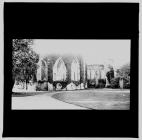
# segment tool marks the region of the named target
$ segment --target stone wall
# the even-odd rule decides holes
[[[55,55],[49,55],[46,57],[42,58],[39,63],[39,69],[37,71],[37,88],[38,86],[37,90],[46,90],[44,89],[51,90],[68,90],[83,89],[85,86],[85,75],[86,77],[85,71],[84,64],[83,60],[81,56],[65,55],[59,55],[53,54]],[[53,76],[53,68],[56,62],[59,58],[61,58],[65,65],[67,71],[66,75],[66,79],[63,81],[54,81]],[[77,59],[79,64],[80,72],[80,80],[76,81],[72,81],[71,76],[71,66],[74,59]],[[78,85],[74,82],[78,82],[79,83]],[[39,88],[40,86],[42,87],[41,89]],[[39,81],[41,82],[38,83],[38,81]],[[47,70],[44,69],[46,68]]]
[[[51,54],[53,55],[49,55],[41,59],[39,63],[39,68],[37,71],[37,81],[41,81],[41,91],[42,89],[53,90],[73,90],[82,89],[90,87],[96,88],[97,87],[104,87],[108,85],[109,84],[106,74],[107,71],[104,65],[86,65],[83,60],[81,56],[67,55],[61,55]],[[56,79],[53,78],[53,74],[56,72],[53,70],[55,66],[59,60],[62,61],[62,65],[64,64],[65,69],[66,73],[65,79],[61,80]],[[76,60],[79,68],[79,79],[76,81],[74,81],[72,75],[73,74],[72,67],[73,67],[72,64]],[[47,82],[46,84],[44,83]],[[74,79],[76,80],[76,78]]]

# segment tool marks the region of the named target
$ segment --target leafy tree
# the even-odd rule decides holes
[[[12,57],[13,63],[13,67],[12,71],[13,77],[13,81],[17,81],[26,82],[26,90],[27,88],[27,83],[32,79],[35,74],[37,69],[37,65],[36,63],[38,62],[39,58],[39,56],[32,50],[31,45],[33,44],[33,40],[31,39],[13,39],[12,45],[13,47]]]
[[[129,76],[130,76],[130,64],[128,63],[126,64],[121,67],[119,67],[121,68],[117,70],[118,76],[121,77],[125,78]]]
[[[117,77],[114,77],[116,78],[112,78],[110,82],[110,87],[113,88],[119,88],[119,79],[121,78]]]
[[[120,78],[124,80],[123,81],[124,86],[123,84],[124,88],[130,88],[130,64],[128,63],[126,64],[121,67],[119,67],[121,68],[117,70],[117,76],[119,80]]]
[[[111,83],[111,81],[114,77],[114,72],[113,67],[109,65],[108,69],[109,67],[109,70],[106,74],[106,76],[108,80],[109,83]]]

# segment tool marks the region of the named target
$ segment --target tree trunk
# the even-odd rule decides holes
[[[26,80],[26,91],[28,88],[28,80]]]
[[[25,87],[25,82],[22,82],[23,86],[23,90]]]

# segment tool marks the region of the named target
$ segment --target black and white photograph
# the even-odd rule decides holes
[[[2,138],[13,137],[25,137],[66,138],[139,138],[138,120],[139,108],[139,83],[138,79],[139,57],[139,10],[140,4],[136,2],[63,2],[4,2],[3,9],[4,40],[3,75],[3,129]]]
[[[13,58],[12,56],[13,64],[13,69],[12,73],[14,84],[12,90],[13,95],[12,98],[12,109],[80,109],[121,110],[130,110],[130,44],[131,44],[130,40],[70,40],[26,39],[12,39],[13,49]]]

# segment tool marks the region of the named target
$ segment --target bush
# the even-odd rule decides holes
[[[111,70],[106,73],[106,76],[109,83],[111,82],[111,81],[114,77],[114,71],[112,67]]]
[[[112,79],[110,84],[111,88],[120,88],[119,83],[119,79],[121,78],[117,77]],[[130,78],[128,77],[124,77],[123,80],[123,88],[125,89],[129,89],[130,87]]]
[[[60,85],[61,85],[61,89],[67,88],[66,87],[68,83],[67,81],[55,81],[54,80],[53,85],[56,90],[57,84]]]
[[[36,90],[39,91],[47,91],[48,89],[48,82],[44,81],[38,81],[37,85],[36,86]]]
[[[124,80],[124,87],[125,89],[129,89],[130,87],[130,78],[129,77],[125,77]]]
[[[113,88],[119,88],[119,79],[121,78],[118,77],[116,78],[112,78],[110,82],[110,87]]]
[[[98,87],[101,88],[105,88],[106,82],[106,80],[104,79],[99,79],[98,83]]]
[[[90,80],[86,81],[88,82],[88,88],[105,88],[106,82],[106,80],[104,79],[100,79],[99,78],[98,83],[97,85],[95,78],[94,80]]]
[[[88,85],[88,88],[95,88],[96,86],[96,81],[94,80],[89,80],[87,81]]]

